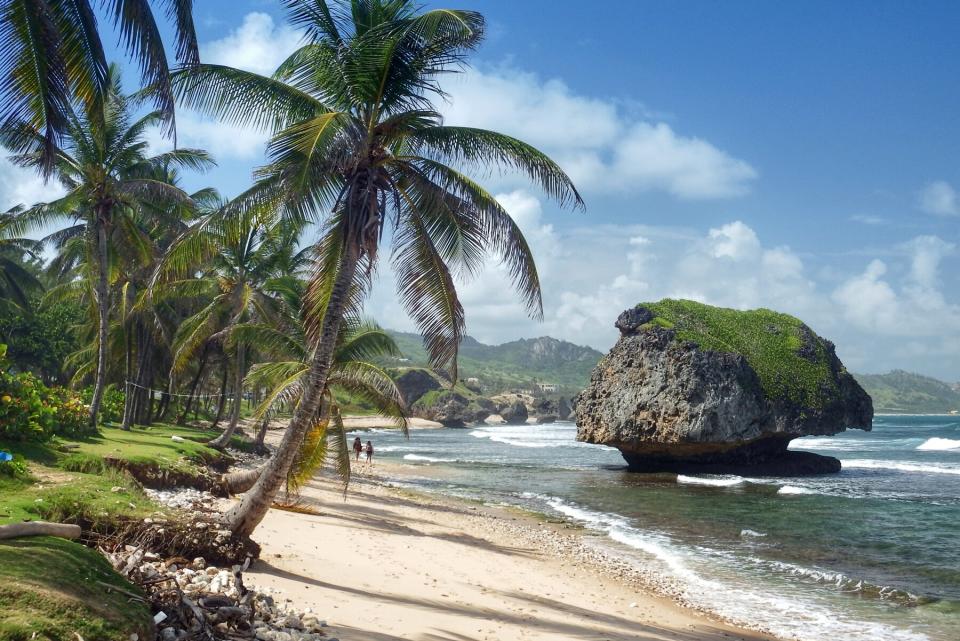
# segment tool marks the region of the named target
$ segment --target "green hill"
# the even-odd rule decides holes
[[[960,393],[949,384],[934,378],[900,370],[895,370],[888,373],[876,375],[854,374],[857,380],[873,399],[875,410],[882,413],[947,413],[954,410],[960,410]]]
[[[527,388],[538,382],[557,384],[563,394],[575,394],[587,385],[591,371],[603,355],[597,350],[549,337],[516,340],[498,345],[487,345],[467,336],[461,345],[459,363],[460,379],[478,378],[485,394],[490,394],[518,387]],[[425,366],[429,363],[419,335],[412,333],[389,331],[406,360],[399,363],[395,360],[385,363],[389,365]]]

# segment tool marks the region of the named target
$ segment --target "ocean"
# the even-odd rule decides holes
[[[534,510],[584,526],[594,544],[612,549],[676,586],[686,601],[736,622],[802,641],[957,641],[960,637],[960,416],[877,416],[872,432],[849,431],[834,437],[797,439],[790,448],[835,456],[843,462],[843,471],[836,475],[801,478],[773,478],[720,475],[644,475],[628,473],[616,449],[576,442],[573,423],[412,431],[409,439],[387,429],[356,434],[374,441],[377,456],[409,465],[398,485]]]

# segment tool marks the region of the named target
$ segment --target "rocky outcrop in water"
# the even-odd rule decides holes
[[[431,391],[441,389],[442,385],[436,377],[425,369],[417,368],[410,368],[394,377],[394,381],[404,400],[408,407],[412,405],[425,394]]]
[[[808,435],[833,435],[848,428],[871,429],[873,412],[871,400],[838,360],[832,343],[821,338],[797,319],[765,310],[746,312],[720,309],[686,301],[663,301],[626,310],[616,321],[622,337],[594,369],[590,384],[575,400],[578,440],[617,447],[632,470],[650,472],[744,472],[768,475],[810,474],[840,471],[840,462],[835,458],[786,450],[792,439]]]

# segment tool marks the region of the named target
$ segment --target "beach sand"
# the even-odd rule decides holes
[[[402,465],[377,464],[375,474],[357,473],[345,498],[334,480],[318,479],[304,490],[304,503],[318,515],[272,509],[253,537],[263,546],[261,557],[244,576],[250,584],[279,591],[274,596],[301,610],[308,608],[330,625],[328,635],[346,641],[526,641],[570,639],[621,641],[721,641],[771,639],[761,634],[742,631],[675,604],[557,550],[538,544],[538,533],[550,534],[545,539],[578,540],[580,531],[561,523],[548,523],[516,511],[447,499],[421,496],[385,486],[378,478],[400,474]]]

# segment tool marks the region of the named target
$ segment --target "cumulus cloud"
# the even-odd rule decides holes
[[[579,188],[589,191],[615,190],[621,192],[662,191],[681,199],[694,200],[734,197],[747,193],[758,172],[747,162],[736,158],[703,139],[678,133],[668,123],[651,121],[626,113],[616,102],[577,94],[559,79],[542,79],[533,74],[506,67],[473,69],[448,83],[449,101],[442,109],[448,123],[496,129],[516,136],[546,151],[570,174]]]
[[[62,186],[56,181],[45,182],[36,172],[16,166],[4,156],[0,159],[0,211],[6,211],[17,205],[32,205],[38,202],[46,202],[63,196],[65,192]]]
[[[919,205],[922,210],[931,214],[943,216],[953,216],[960,215],[960,202],[956,191],[947,181],[935,181],[926,185],[919,194]]]
[[[246,14],[241,25],[221,39],[201,44],[201,57],[204,62],[227,65],[265,75],[270,75],[301,43],[301,33],[284,23],[277,25],[269,14],[259,12]]]
[[[211,152],[218,161],[226,159],[249,160],[260,158],[269,137],[267,132],[251,128],[240,127],[232,124],[219,122],[193,111],[182,109],[177,111],[177,145],[182,148],[199,148]],[[158,128],[148,132],[148,141],[150,153],[157,153],[169,150],[173,147],[173,141],[162,135]]]

